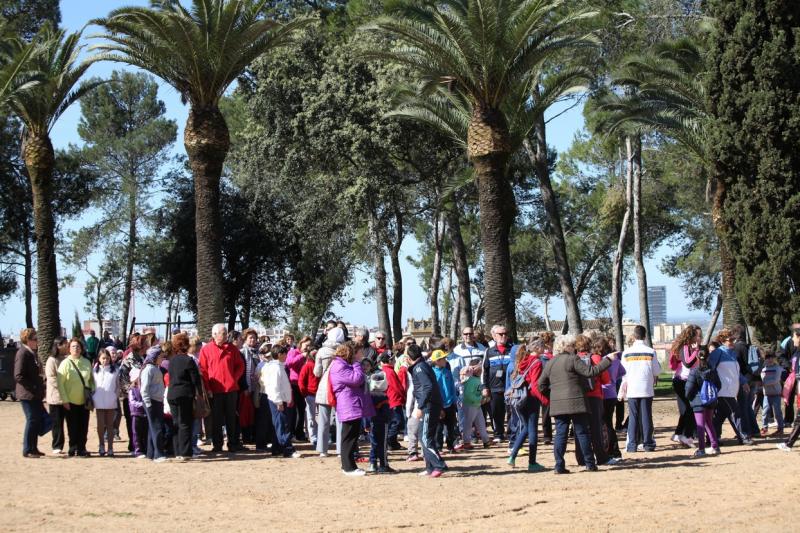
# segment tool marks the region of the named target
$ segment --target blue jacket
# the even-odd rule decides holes
[[[434,371],[444,407],[448,407],[454,404],[457,399],[457,394],[454,380],[451,368],[448,362],[444,367],[440,368],[436,366],[432,366]]]
[[[424,361],[419,361],[409,368],[414,388],[413,392],[417,405],[420,410],[438,415],[443,406],[441,395],[434,371],[430,365]]]

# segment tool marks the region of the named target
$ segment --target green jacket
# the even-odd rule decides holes
[[[471,376],[467,381],[463,383],[463,404],[472,407],[480,407],[481,403],[481,380],[475,376]]]
[[[84,357],[80,357],[76,362],[69,357],[66,357],[59,365],[57,373],[57,379],[60,396],[63,402],[82,406],[85,402],[85,397],[82,383],[79,375],[75,368],[76,365],[87,387],[93,391],[95,387],[91,365],[90,361]]]

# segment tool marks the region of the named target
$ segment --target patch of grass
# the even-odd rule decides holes
[[[672,386],[672,373],[661,373],[659,377],[657,384],[655,385],[654,392],[655,397],[668,397],[674,395],[674,392]]]

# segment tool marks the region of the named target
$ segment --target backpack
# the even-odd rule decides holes
[[[712,407],[716,405],[718,397],[719,390],[717,386],[712,382],[704,379],[699,393],[702,406],[705,407]]]
[[[753,374],[757,374],[760,372],[761,362],[759,356],[759,352],[757,346],[751,344],[748,349],[748,357],[747,361],[750,369]]]
[[[522,407],[528,396],[528,384],[526,380],[526,376],[533,366],[533,362],[525,371],[523,374],[517,374],[513,379],[509,388],[505,393],[507,405],[514,408],[518,409]]]

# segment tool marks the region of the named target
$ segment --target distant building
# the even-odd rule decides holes
[[[109,331],[112,336],[116,338],[120,336],[121,324],[120,320],[111,320],[103,319],[103,331]],[[84,335],[88,336],[90,331],[94,330],[97,337],[101,336],[99,324],[96,320],[84,320],[83,325],[83,331]]]
[[[648,308],[650,316],[650,321],[652,326],[667,323],[666,286],[650,286],[647,291],[648,293]]]

